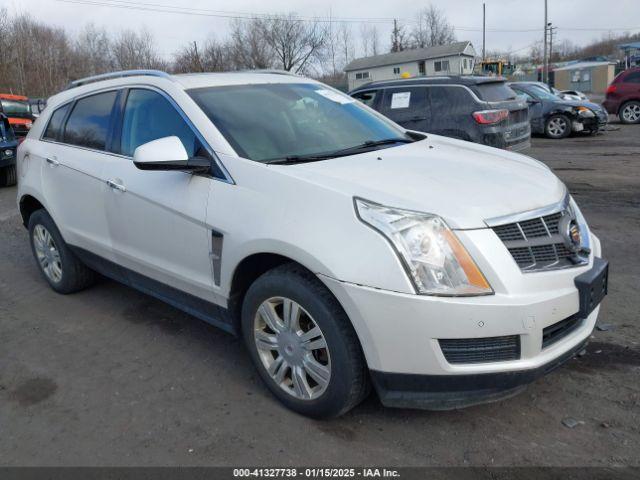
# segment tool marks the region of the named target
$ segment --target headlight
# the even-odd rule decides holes
[[[355,205],[357,214],[361,221],[380,233],[389,241],[398,254],[418,293],[431,295],[464,296],[493,294],[493,290],[467,251],[441,217],[429,214],[387,207],[356,198]]]
[[[13,150],[9,149],[8,149],[4,151],[5,156],[8,157],[13,157]]]
[[[586,253],[590,253],[591,249],[590,242],[590,237],[589,228],[585,219],[583,215],[573,197],[570,198],[569,208],[572,210],[579,228],[579,251]]]
[[[576,107],[576,111],[577,111],[579,116],[585,118],[590,118],[595,116],[595,113],[590,109],[586,107],[582,106],[578,107]]]

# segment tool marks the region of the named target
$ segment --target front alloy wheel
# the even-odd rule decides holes
[[[570,120],[566,116],[562,115],[554,115],[547,121],[546,130],[547,136],[554,139],[560,139],[565,137],[570,134]]]
[[[309,314],[295,301],[282,297],[273,297],[263,302],[258,309],[254,322],[254,340],[262,363],[274,382],[287,393],[300,400],[312,400],[322,395],[328,386],[331,375],[331,362],[326,340],[321,329]]]
[[[369,392],[368,372],[359,341],[348,317],[336,299],[315,274],[296,264],[285,263],[268,271],[256,279],[248,289],[242,301],[241,322],[242,334],[251,358],[267,388],[287,407],[299,413],[316,418],[325,418],[339,416],[358,404]]]

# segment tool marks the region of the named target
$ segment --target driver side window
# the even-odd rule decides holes
[[[518,94],[519,95],[525,97],[526,101],[533,100],[535,99],[529,94],[524,91],[520,90],[515,90]]]
[[[192,130],[170,102],[157,92],[145,89],[130,89],[127,99],[123,119],[120,151],[124,155],[133,156],[136,148],[141,145],[151,141],[170,136],[177,136],[182,142],[190,158],[197,156],[207,156],[200,142]]]

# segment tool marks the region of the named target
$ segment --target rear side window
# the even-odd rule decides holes
[[[132,89],[127,98],[123,121],[121,143],[121,154],[129,156],[133,156],[135,150],[138,146],[151,141],[170,136],[177,136],[182,142],[190,158],[197,156],[208,156],[193,131],[169,101],[157,92],[143,89]]]
[[[77,101],[72,111],[66,124],[64,135],[64,142],[70,144],[100,150],[104,150],[106,145],[112,109],[118,92],[112,91],[81,98]]]
[[[366,105],[373,108],[375,103],[375,101],[378,95],[378,91],[367,91],[365,92],[359,92],[352,95],[354,99],[355,98]]]
[[[639,72],[635,72],[628,74],[624,80],[624,82],[635,83],[640,83],[640,70]]]
[[[516,96],[515,92],[504,82],[492,82],[488,83],[484,83],[473,86],[472,88],[481,100],[489,102],[495,102],[509,100],[514,100]]]
[[[55,110],[44,133],[43,138],[51,140],[59,140],[61,131],[63,122],[69,108],[69,103]]]
[[[472,98],[469,92],[465,88],[456,86],[430,86],[431,107],[434,114],[441,115],[451,113],[456,113],[462,110],[468,111],[472,103]]]
[[[393,88],[385,90],[384,97],[380,111],[393,120],[400,122],[412,119],[415,117],[423,117],[427,115],[428,103],[427,88],[423,87],[412,87],[399,89]]]

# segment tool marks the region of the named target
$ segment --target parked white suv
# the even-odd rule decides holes
[[[364,399],[372,383],[384,405],[438,409],[456,408],[512,395],[580,350],[592,331],[607,284],[607,262],[600,258],[600,245],[560,180],[540,162],[521,155],[452,139],[407,131],[357,101],[314,80],[273,72],[171,75],[153,71],[133,71],[80,80],[51,99],[18,151],[19,207],[40,269],[54,291],[67,294],[90,286],[98,272],[161,299],[231,333],[242,335],[255,365],[270,391],[290,408],[309,416],[324,417],[342,414]]]

